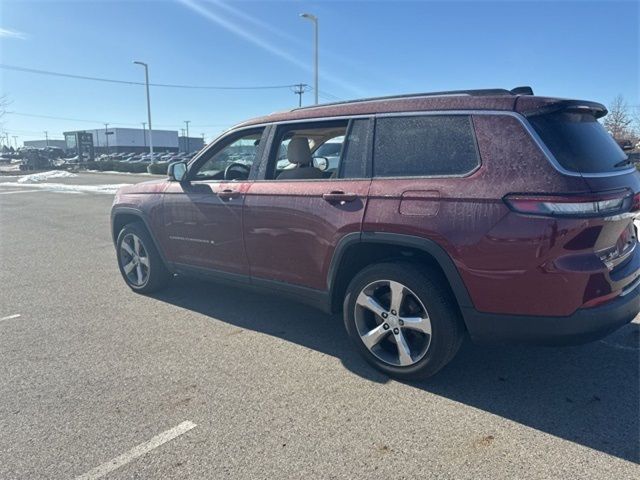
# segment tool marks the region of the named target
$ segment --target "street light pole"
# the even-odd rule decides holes
[[[143,130],[143,137],[144,147],[148,146],[147,145],[146,138],[146,122],[142,122]]]
[[[145,83],[146,87],[147,109],[148,114],[149,136],[149,149],[151,157],[151,163],[155,163],[155,159],[153,157],[153,151],[152,128],[151,114],[150,101],[149,78],[148,71],[148,66],[145,62],[135,61],[132,63],[143,66],[145,70]]]
[[[105,138],[106,150],[106,154],[109,155],[109,151],[108,134],[108,123],[105,123]]]
[[[315,102],[316,106],[319,103],[318,98],[318,79],[319,73],[318,48],[318,19],[314,14],[304,13],[299,15],[305,19],[310,20],[314,25],[314,90]]]
[[[184,122],[186,125],[186,149],[185,147],[186,153],[190,153],[189,144],[189,125],[190,121],[184,121]]]
[[[48,140],[48,131],[44,131],[45,137],[46,147],[50,146],[49,145]],[[7,141],[8,139],[8,134],[7,136]]]

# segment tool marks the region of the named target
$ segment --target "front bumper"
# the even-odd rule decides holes
[[[472,308],[462,308],[466,326],[474,343],[489,344],[524,343],[542,345],[566,345],[586,343],[606,336],[634,319],[640,311],[640,286],[636,285],[633,289],[611,301],[597,307],[580,309],[572,315],[563,317],[525,316],[495,314],[479,312]]]

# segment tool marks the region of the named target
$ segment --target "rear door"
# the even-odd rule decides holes
[[[247,254],[253,281],[257,282],[261,280],[283,282],[320,290],[327,290],[327,271],[337,243],[347,234],[360,232],[366,206],[369,187],[368,161],[372,130],[372,121],[366,117],[353,120],[284,124],[275,128],[262,177],[252,184],[246,194],[244,212],[244,232]],[[326,169],[320,179],[277,179],[279,171],[296,167],[287,163],[286,147],[289,140],[295,136],[307,138],[314,153],[328,142],[334,143],[343,137],[343,143],[337,165],[324,157],[315,159],[314,164]]]

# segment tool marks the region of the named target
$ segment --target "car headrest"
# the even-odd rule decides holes
[[[310,165],[312,162],[312,157],[307,137],[294,137],[289,143],[287,150],[287,157],[289,162],[298,165]]]

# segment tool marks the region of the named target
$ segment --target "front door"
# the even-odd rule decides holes
[[[265,129],[257,128],[236,133],[222,139],[201,156],[190,166],[185,182],[171,182],[164,196],[164,221],[165,225],[164,246],[169,261],[179,265],[248,276],[249,272],[242,236],[242,208],[249,185],[250,172],[261,152],[260,142]]]
[[[264,177],[251,184],[246,195],[244,211],[244,230],[247,253],[253,281],[268,280],[293,284],[319,290],[327,290],[327,273],[337,243],[347,234],[360,232],[365,210],[370,182],[367,171],[371,121],[366,118],[349,121],[345,120],[281,125],[276,129]],[[322,157],[317,152],[328,152]]]

